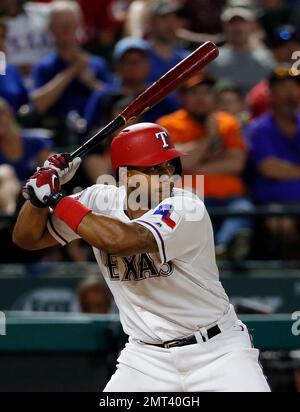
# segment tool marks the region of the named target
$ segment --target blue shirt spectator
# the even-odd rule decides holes
[[[300,115],[297,115],[297,128],[295,136],[291,138],[285,135],[283,131],[278,127],[272,113],[267,113],[253,122],[250,126],[247,132],[251,156],[250,160],[256,172],[253,178],[252,185],[252,189],[254,198],[257,203],[265,204],[270,203],[292,203],[300,201]],[[259,170],[260,165],[266,160],[276,158],[299,167],[299,179],[273,179],[263,175]]]
[[[300,200],[300,116],[297,111],[299,99],[300,85],[300,76],[294,75],[290,68],[290,63],[285,66],[280,66],[273,70],[268,80],[270,105],[271,111],[254,120],[249,127],[247,135],[250,152],[250,170],[252,164],[253,170],[250,182],[252,186],[252,197],[257,204],[269,205],[276,204],[282,205],[299,204]],[[266,232],[262,234],[264,240],[263,247],[267,254],[273,259],[279,256],[295,259],[299,256],[299,230],[297,217],[287,216],[283,218],[267,217],[263,221]]]
[[[28,94],[26,89],[23,83],[22,77],[18,69],[12,65],[6,65],[6,72],[4,76],[0,75],[0,96],[5,99],[10,106],[15,110],[13,111],[18,111],[20,107],[28,102]]]
[[[72,110],[76,111],[83,117],[85,107],[92,93],[91,88],[82,82],[80,78],[75,77],[66,87],[60,97],[53,106],[49,108],[48,113],[57,117],[64,118]],[[46,84],[60,73],[68,68],[69,64],[60,56],[55,52],[45,58],[43,58],[33,69],[34,88],[38,89]],[[94,56],[89,56],[87,68],[94,76],[99,81],[105,83],[109,83],[111,80],[110,72],[104,59]]]
[[[28,94],[23,81],[21,74],[14,64],[7,64],[6,57],[4,60],[2,56],[6,56],[7,31],[6,22],[0,17],[0,54],[1,52],[0,61],[0,95],[10,106],[14,111],[18,111],[19,108],[28,101]]]
[[[150,8],[150,31],[149,42],[150,46],[149,55],[151,63],[151,68],[149,76],[149,80],[151,83],[159,78],[172,68],[188,55],[189,52],[180,47],[177,33],[179,29],[183,27],[183,23],[181,18],[179,15],[182,8],[179,2],[154,1]]]
[[[81,20],[80,6],[75,2],[53,2],[51,6],[49,20],[49,28],[53,36],[55,48],[55,52],[39,61],[34,67],[33,71],[34,89],[31,95],[31,99],[36,110],[40,113],[49,114],[58,118],[63,119],[67,116],[70,111],[76,111],[81,117],[84,113],[84,108],[89,98],[94,91],[104,86],[104,84],[110,82],[110,73],[104,59],[90,55],[82,50],[79,45],[79,36],[78,29],[80,28]]]

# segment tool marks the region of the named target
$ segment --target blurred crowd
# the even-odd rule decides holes
[[[110,121],[150,84],[179,62],[203,42],[211,39],[220,46],[220,56],[202,72],[141,117],[139,121],[157,122],[168,129],[176,145],[189,154],[183,161],[184,174],[205,176],[204,201],[209,208],[222,207],[230,213],[255,210],[255,206],[300,206],[300,1],[264,0],[56,0],[49,1],[0,0],[0,70],[6,62],[5,74],[0,75],[0,212],[2,216],[16,214],[22,203],[21,188],[28,177],[54,151],[70,151],[85,140],[89,134]],[[299,259],[300,234],[299,217],[268,217],[258,225],[249,217],[239,216],[213,218],[217,254],[220,259],[241,260],[250,257],[265,259]],[[77,241],[66,248],[28,254],[16,248],[11,241],[11,221],[0,219],[1,262],[22,262],[46,260],[86,261],[92,258],[88,247]],[[86,157],[77,175],[65,189],[70,194],[97,182],[99,175],[111,173],[108,140]]]

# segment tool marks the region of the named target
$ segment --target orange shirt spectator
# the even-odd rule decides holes
[[[172,139],[176,145],[189,143],[198,141],[205,138],[205,129],[200,123],[189,114],[187,110],[183,109],[161,118],[156,121],[170,132]],[[241,178],[234,175],[218,175],[205,175],[205,182],[204,193],[205,197],[209,197],[220,198],[242,196],[245,194],[245,188]],[[240,126],[237,120],[232,116],[224,112],[219,112],[215,114],[219,131],[219,138],[222,140],[219,142],[218,155],[220,155],[220,151],[224,151],[228,149],[235,149],[246,150],[240,131]],[[184,170],[188,174],[193,172],[190,170]]]

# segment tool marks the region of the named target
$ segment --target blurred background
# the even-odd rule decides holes
[[[222,282],[238,312],[252,331],[255,344],[262,350],[261,359],[273,391],[300,392],[300,326],[296,323],[300,313],[300,0],[86,0],[48,1],[0,0],[0,51],[6,55],[6,74],[0,76],[0,310],[6,314],[6,336],[0,336],[0,390],[75,391],[101,391],[114,369],[116,357],[125,341],[118,319],[118,313],[89,247],[79,240],[67,246],[29,253],[14,246],[11,237],[16,216],[23,203],[21,188],[28,177],[53,152],[72,151],[97,129],[111,120],[149,85],[205,41],[212,40],[220,46],[220,57],[201,73],[144,115],[140,120],[157,122],[168,128],[176,144],[189,153],[183,164],[185,173],[190,175],[205,174],[204,198],[214,225],[217,258]],[[78,173],[65,189],[69,195],[95,183],[99,175],[111,173],[109,154],[110,141],[106,141],[86,157]]]

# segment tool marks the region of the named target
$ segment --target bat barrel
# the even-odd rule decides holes
[[[170,93],[175,91],[179,87],[187,80],[195,75],[220,54],[218,48],[213,42],[206,42],[169,71],[155,83],[153,84],[144,92],[129,106],[122,112],[122,115],[127,121],[138,116],[149,109],[160,101]]]

